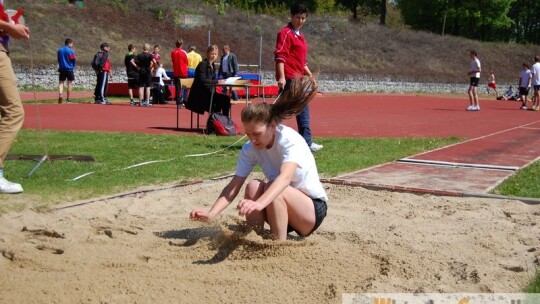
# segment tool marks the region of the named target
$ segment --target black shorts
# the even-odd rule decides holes
[[[140,72],[139,75],[139,87],[151,87],[152,85],[152,74],[148,72],[149,73],[144,72]]]
[[[74,81],[75,78],[74,73],[73,71],[59,71],[59,81],[65,81],[67,79],[69,81]]]
[[[307,236],[311,235],[316,229],[320,226],[327,214],[327,206],[326,202],[321,199],[317,198],[316,199],[312,199],[314,205],[315,213],[315,223],[314,227],[309,233]],[[295,231],[298,235],[302,235],[291,226],[289,224],[287,232],[289,233],[293,231]]]
[[[139,83],[138,78],[128,78],[128,88],[133,89],[135,89],[139,87]]]
[[[540,90],[540,85],[533,85],[534,91],[536,92]]]
[[[529,94],[529,89],[531,88],[525,87],[519,87],[519,95],[522,96],[528,96]]]
[[[480,78],[474,77],[470,77],[470,86],[472,86],[477,87],[479,83]]]

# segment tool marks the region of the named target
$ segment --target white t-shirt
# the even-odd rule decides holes
[[[532,85],[540,85],[540,62],[536,62],[532,67],[532,69],[531,73],[533,74],[532,77]]]
[[[262,168],[264,174],[268,180],[273,181],[278,177],[282,163],[287,162],[292,162],[297,164],[298,166],[289,185],[301,191],[313,199],[317,198],[328,201],[326,193],[320,181],[314,157],[303,137],[294,130],[289,127],[279,124],[276,128],[276,134],[273,145],[270,149],[264,149],[260,150],[256,148],[249,142],[243,145],[238,161],[235,175],[246,178],[257,164]]]
[[[521,81],[520,83],[520,87],[527,88],[530,86],[529,81],[532,75],[531,76],[531,71],[528,69],[521,71],[520,76]]]
[[[155,77],[159,77],[160,79],[160,85],[163,86],[164,86],[163,78],[164,79],[168,80],[170,79],[167,74],[164,68],[160,67],[156,70],[155,75]]]
[[[471,70],[469,71],[480,71],[481,66],[480,62],[478,58],[475,58],[475,59],[471,61]],[[480,72],[476,72],[474,75],[470,75],[470,77],[473,77],[480,78]]]

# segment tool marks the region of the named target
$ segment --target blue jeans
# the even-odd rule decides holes
[[[307,105],[296,117],[296,118],[298,129],[299,134],[303,137],[308,145],[310,147],[312,143],[312,139],[310,125],[310,116],[309,105]]]
[[[177,104],[178,104],[186,100],[187,98],[187,89],[182,89],[181,84],[181,79],[182,78],[174,76],[176,77],[173,77],[173,81],[175,89],[175,94],[174,98]]]
[[[312,143],[312,136],[310,126],[310,116],[309,105],[307,105],[296,117],[298,132],[305,140],[309,147]],[[280,92],[284,91],[289,89],[291,81],[291,79],[287,79],[286,82],[285,87]]]

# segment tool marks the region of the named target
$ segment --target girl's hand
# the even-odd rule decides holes
[[[261,211],[265,208],[258,202],[246,199],[242,199],[239,203],[237,207],[240,216],[245,216],[249,215],[254,211]]]
[[[190,214],[190,220],[207,222],[211,221],[216,215],[214,213],[205,211],[206,210],[193,210]]]

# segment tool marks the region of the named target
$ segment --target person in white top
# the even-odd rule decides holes
[[[526,110],[527,110],[527,106],[526,106],[530,88],[531,84],[532,75],[528,64],[523,62],[522,66],[522,70],[520,73],[519,84],[518,82],[519,90],[519,98],[522,102],[521,109]]]
[[[534,90],[533,101],[533,105],[532,110],[536,111],[540,111],[540,56],[536,55],[534,58],[535,63],[532,67],[531,73],[532,75],[532,85]]]
[[[291,88],[279,97],[274,104],[261,103],[252,105],[242,110],[241,119],[249,142],[243,146],[239,156],[235,175],[222,192],[209,211],[199,209],[191,211],[190,216],[191,220],[209,221],[213,219],[225,209],[236,197],[254,166],[259,165],[267,180],[254,179],[249,182],[245,189],[244,198],[240,200],[237,206],[240,216],[245,216],[247,221],[259,234],[263,234],[265,222],[269,224],[271,233],[275,240],[286,240],[288,232],[294,231],[301,236],[308,236],[319,227],[326,215],[328,198],[320,181],[314,157],[303,137],[294,130],[281,124],[282,120],[292,117],[302,110],[316,94],[317,90],[311,85],[315,82],[296,79],[291,82]]]
[[[163,66],[163,62],[156,62],[157,69],[153,75],[153,85],[151,90],[152,96],[152,103],[157,104],[167,104],[166,97],[167,99],[169,93],[167,88],[163,80],[170,80]],[[154,78],[159,78],[159,81],[156,86],[156,79]]]
[[[157,77],[159,77],[159,82],[160,86],[164,86],[165,85],[163,81],[163,79],[168,80],[170,80],[164,68],[163,67],[163,63],[161,62],[159,62],[157,63],[158,67],[156,71],[154,76]]]
[[[479,83],[481,70],[481,64],[477,56],[477,52],[473,50],[469,51],[469,56],[472,60],[470,69],[467,74],[470,79],[470,83],[468,93],[470,104],[466,110],[471,111],[479,111],[480,109],[478,99],[478,95],[477,88]]]

